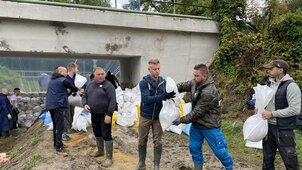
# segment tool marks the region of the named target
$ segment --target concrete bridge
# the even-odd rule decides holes
[[[47,57],[70,58],[85,58],[102,59],[119,60],[121,68],[121,82],[128,83],[136,85],[145,74],[148,74],[147,65],[148,60],[152,58],[158,58],[161,63],[161,73],[163,77],[170,76],[178,82],[181,81],[191,79],[193,65],[200,63],[208,63],[219,45],[220,37],[217,23],[208,18],[189,16],[139,12],[95,7],[79,5],[66,5],[55,3],[36,1],[29,2],[18,0],[16,1],[0,1],[0,56],[21,56],[35,57],[42,60]]]

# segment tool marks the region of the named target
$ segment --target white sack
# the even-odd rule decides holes
[[[175,119],[179,118],[179,109],[175,104],[173,101],[173,100],[170,99],[165,101],[159,115],[160,124],[161,124],[163,131],[164,131],[169,128],[172,124],[172,123]]]
[[[174,96],[178,97],[179,96],[179,92],[177,86],[175,82],[171,77],[167,77],[166,80],[166,92],[169,93],[174,91],[176,95]]]
[[[79,94],[78,92],[77,95],[73,96],[74,95],[70,95],[68,98],[69,105],[76,106],[83,108],[82,101],[82,99],[80,95]]]
[[[262,149],[262,140],[261,140],[258,142],[254,142],[247,140],[245,146],[248,147],[253,148]]]
[[[85,111],[84,109],[79,107],[75,107],[74,111],[74,115],[72,125],[72,129],[78,130],[79,131],[83,130],[83,131],[87,132],[87,125],[88,127],[91,123],[91,115],[90,113]]]
[[[263,139],[266,135],[268,131],[268,121],[262,118],[262,113],[274,94],[272,89],[269,87],[265,85],[261,85],[257,84],[257,87],[254,87],[255,93],[256,103],[254,107],[258,109],[258,113],[248,118],[245,122],[243,128],[244,140],[248,140],[253,142],[257,142]]]
[[[84,85],[87,81],[87,78],[79,74],[76,74],[75,79],[75,86],[80,88],[84,86]]]

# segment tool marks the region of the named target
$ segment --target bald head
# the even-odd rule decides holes
[[[65,78],[67,75],[67,69],[65,67],[61,66],[59,66],[55,71],[55,72],[64,76]]]
[[[6,95],[10,94],[9,93],[9,89],[5,87],[1,89],[1,92]]]

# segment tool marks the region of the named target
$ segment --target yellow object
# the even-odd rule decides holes
[[[11,114],[7,114],[8,119],[11,120],[12,118]]]
[[[112,125],[113,127],[116,123],[117,115],[117,111],[114,111],[112,118]]]
[[[135,128],[138,128],[139,126],[140,112],[140,105],[139,106],[138,104],[134,106],[137,108],[137,120],[134,125]]]

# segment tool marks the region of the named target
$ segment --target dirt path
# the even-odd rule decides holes
[[[70,134],[72,140],[65,143],[68,156],[64,157],[56,153],[53,147],[52,136],[52,131],[46,131],[44,127],[39,127],[38,133],[39,137],[37,139],[37,134],[33,133],[26,138],[20,139],[20,143],[24,143],[37,140],[39,142],[32,143],[8,163],[0,167],[2,169],[18,170],[22,169],[51,170],[81,170],[85,169],[93,170],[106,169],[96,162],[106,159],[102,157],[96,159],[88,156],[91,153],[96,149],[94,137],[92,134],[90,127],[87,133],[81,132]],[[133,128],[127,128],[119,126],[115,126],[113,129],[114,142],[113,165],[107,170],[132,170],[135,166],[137,162],[137,129]],[[184,135],[177,135],[166,131],[163,136],[163,152],[161,162],[161,170],[178,170],[188,170],[193,168],[191,157],[188,147],[188,138]],[[205,160],[204,169],[213,170],[224,169],[220,162],[213,156],[211,152],[205,152],[204,154]],[[153,152],[152,135],[149,135],[147,158],[147,170],[151,170],[153,165]],[[235,162],[234,166],[234,170],[252,170],[252,168],[248,168],[248,166]]]

